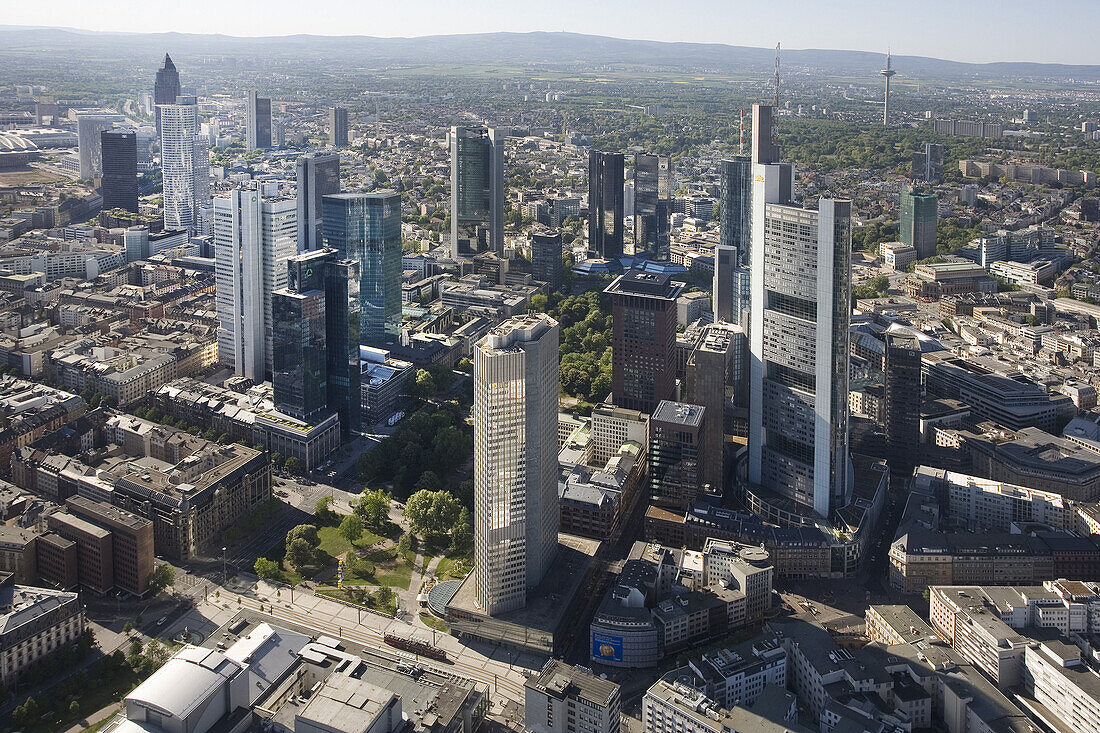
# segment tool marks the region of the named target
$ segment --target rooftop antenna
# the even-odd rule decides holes
[[[776,146],[778,137],[777,121],[779,113],[780,68],[780,43],[777,42],[775,53],[775,65],[773,85],[773,109],[771,137],[771,143]]]
[[[744,108],[740,108],[739,131],[739,154],[744,155]]]

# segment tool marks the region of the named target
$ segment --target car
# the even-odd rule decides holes
[[[167,616],[162,616],[157,622],[156,626],[162,626],[166,623],[167,619]]]

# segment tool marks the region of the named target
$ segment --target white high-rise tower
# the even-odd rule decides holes
[[[476,603],[490,616],[525,607],[527,590],[539,585],[556,553],[559,523],[557,439],[559,329],[557,322],[544,314],[510,318],[479,340],[474,351],[474,561]]]
[[[194,233],[198,231],[200,210],[209,203],[210,195],[208,142],[206,136],[200,134],[197,102],[195,97],[178,97],[175,104],[158,105],[161,128],[161,158],[163,185],[164,228],[172,230],[183,229]]]

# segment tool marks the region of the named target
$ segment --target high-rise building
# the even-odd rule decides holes
[[[923,152],[914,153],[912,161],[912,169],[911,176],[913,180],[930,183],[937,183],[942,180],[943,174],[944,146],[941,144],[925,143]]]
[[[361,344],[376,347],[396,341],[400,334],[401,306],[400,276],[401,272],[401,202],[399,194],[391,190],[367,193],[343,193],[323,196],[322,216],[325,246],[337,250],[341,259],[353,260],[359,264],[360,275],[359,292],[360,304],[359,323]]]
[[[179,73],[167,52],[161,66],[156,73],[154,87],[153,101],[156,106],[155,112],[156,128],[157,135],[159,140],[161,133],[161,114],[160,105],[174,104],[181,93],[181,87]]]
[[[273,334],[272,370],[273,393],[276,409],[296,419],[311,422],[328,411],[326,316],[326,267],[335,254],[328,250],[316,250],[289,258],[286,288],[274,292],[272,296]]]
[[[451,235],[450,248],[453,257],[466,257],[488,250],[503,255],[504,181],[504,135],[496,129],[483,127],[452,127],[450,134],[451,172]]]
[[[698,405],[662,400],[655,409],[650,419],[650,436],[648,453],[649,469],[650,497],[654,504],[682,511],[687,509],[704,489],[704,461],[715,460],[705,454],[706,424],[704,419],[705,409]]]
[[[938,198],[935,194],[925,193],[911,189],[903,189],[900,195],[900,225],[899,240],[904,244],[912,247],[916,250],[917,260],[935,256],[937,251]]]
[[[330,145],[337,148],[348,146],[349,138],[348,109],[336,106],[330,109],[329,114],[328,133]]]
[[[918,459],[917,451],[920,441],[920,424],[922,352],[918,339],[913,336],[886,333],[885,337],[884,360],[885,431],[887,440],[888,462],[892,472],[898,476],[911,476]]]
[[[560,230],[540,228],[536,227],[530,234],[533,276],[535,280],[548,283],[552,291],[557,291],[561,289],[563,281],[562,262],[562,238]]]
[[[358,431],[361,426],[361,414],[360,321],[361,307],[359,290],[361,281],[360,262],[349,259],[335,259],[338,255],[334,254],[334,259],[327,264],[325,286],[326,308],[328,406],[339,414],[342,436],[345,441],[350,439],[352,431]]]
[[[335,153],[309,153],[299,157],[296,164],[297,191],[298,247],[301,252],[316,250],[323,246],[322,212],[322,201],[324,196],[340,192],[340,156]]]
[[[738,251],[736,247],[720,244],[715,247],[714,258],[714,273],[712,282],[713,312],[716,321],[728,323],[739,323],[735,316],[740,310],[739,304],[735,302],[739,295],[736,290],[736,281],[734,275],[738,267]]]
[[[589,187],[588,248],[602,258],[616,258],[623,256],[624,228],[624,157],[622,153],[589,151]]]
[[[699,448],[703,459],[702,480],[711,486],[712,491],[721,492],[724,475],[723,444],[725,429],[724,421],[726,398],[732,363],[735,353],[735,340],[744,334],[739,327],[725,323],[716,323],[705,326],[701,339],[689,357],[685,371],[685,401],[705,408],[703,442]]]
[[[257,90],[249,90],[247,104],[247,145],[249,150],[270,149],[272,145],[271,99],[259,97]]]
[[[636,255],[643,255],[650,260],[665,261],[670,260],[670,225],[672,182],[672,166],[669,156],[640,154],[635,156],[634,181],[635,195],[634,218],[634,250]]]
[[[265,197],[259,189],[233,189],[227,196],[214,199],[214,218],[216,301],[220,327],[218,336],[219,358],[238,374],[261,382],[272,374],[274,322],[272,308],[272,294],[286,287],[288,280],[287,261],[296,254],[296,206],[294,200],[275,196]]]
[[[138,214],[137,145],[137,135],[133,130],[114,129],[101,132],[102,174],[102,184],[103,210],[121,209]]]
[[[605,291],[611,296],[613,316],[612,370],[613,402],[619,407],[651,413],[660,401],[674,397],[676,372],[674,355],[677,323],[676,300],[683,288],[682,284],[673,282],[668,274],[652,274],[635,269],[615,278]]]
[[[198,111],[196,97],[177,97],[175,104],[158,104],[161,126],[161,159],[163,186],[164,229],[173,230],[181,229],[196,233],[200,224],[200,211],[210,202],[209,153],[207,136],[200,135]]]
[[[825,517],[849,495],[848,424],[848,371],[851,262],[851,202],[821,199],[816,210],[791,205],[792,167],[778,163],[778,150],[770,140],[772,108],[754,104],[753,117],[752,271],[750,321],[750,382],[748,482]]]
[[[525,607],[527,590],[539,584],[555,556],[559,523],[557,439],[559,329],[556,321],[542,313],[509,319],[491,330],[474,348],[474,551],[475,599],[483,612],[493,615]]]
[[[81,178],[92,181],[101,177],[103,172],[102,165],[101,135],[106,130],[110,129],[114,123],[124,119],[117,114],[90,112],[79,114],[77,120],[78,152]]]
[[[749,156],[736,156],[731,159],[722,161],[721,166],[720,211],[720,234],[722,246],[735,248],[737,252],[737,265],[747,267],[750,261],[751,229],[751,207],[752,179],[751,160]]]

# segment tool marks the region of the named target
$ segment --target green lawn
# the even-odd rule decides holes
[[[464,578],[471,568],[470,558],[464,557],[451,557],[447,556],[442,558],[435,571],[435,575],[439,580],[456,579],[460,579]]]
[[[336,526],[324,526],[319,528],[318,533],[320,541],[320,549],[335,558],[352,550],[352,544],[341,534]],[[355,546],[361,548],[371,546],[383,540],[383,538],[368,531],[364,531],[363,535],[354,542]]]
[[[364,596],[360,596],[356,594],[354,589],[328,589],[318,590],[317,593],[322,595],[383,612],[392,616],[396,614],[397,608],[397,600],[395,595],[390,597],[389,602],[381,606],[375,601],[372,594],[368,594]]]
[[[448,629],[445,623],[440,619],[430,613],[422,612],[418,615],[421,621],[430,628],[434,629],[443,633],[447,633]]]
[[[374,564],[376,569],[374,574],[375,584],[393,587],[408,588],[411,581],[412,563],[406,556],[401,556],[394,547],[389,549],[377,550],[369,552],[366,557],[368,561]]]

